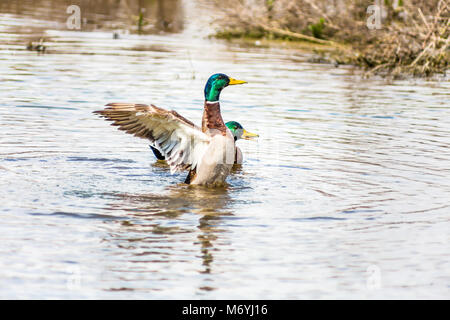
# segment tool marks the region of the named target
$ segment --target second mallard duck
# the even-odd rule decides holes
[[[223,121],[221,114],[219,100],[221,91],[227,86],[243,84],[247,82],[234,79],[219,73],[211,76],[208,80],[204,90],[205,100],[201,129],[175,111],[169,111],[152,105],[125,103],[109,103],[105,109],[93,112],[104,117],[122,130],[141,138],[148,139],[161,153],[166,158],[172,172],[184,170],[190,170],[185,182],[190,184],[211,185],[222,185],[230,172],[237,155],[234,137]]]

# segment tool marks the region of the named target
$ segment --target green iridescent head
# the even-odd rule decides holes
[[[241,124],[235,121],[230,121],[225,124],[231,132],[233,136],[235,141],[241,139],[243,139],[250,140],[254,138],[259,137],[259,135],[249,132],[244,129]]]
[[[234,85],[246,83],[245,81],[238,80],[231,78],[224,74],[218,73],[211,76],[208,80],[205,86],[204,92],[205,96],[205,100],[210,102],[219,101],[220,94],[223,88],[227,87],[229,85]]]

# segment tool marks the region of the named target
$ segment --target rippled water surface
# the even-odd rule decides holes
[[[110,28],[68,31],[59,17],[53,21],[32,11],[17,11],[10,1],[1,1],[0,28],[0,215],[0,298],[152,298],[171,299],[263,298],[274,299],[333,298],[450,298],[450,201],[450,83],[446,81],[363,79],[353,68],[307,63],[310,55],[289,49],[245,47],[205,38],[205,24],[185,19],[181,30],[150,31],[142,34],[120,32],[120,39],[113,39]],[[199,124],[203,106],[203,87],[208,76],[219,71],[247,81],[248,85],[225,88],[221,97],[223,119],[239,121],[245,128],[260,135],[259,141],[237,141],[244,154],[244,164],[229,176],[226,189],[191,188],[181,183],[186,173],[171,175],[167,167],[156,162],[145,141],[123,133],[91,113],[109,102],[152,103],[160,107],[172,109]],[[200,2],[186,1],[176,15],[205,16]],[[45,36],[47,51],[43,54],[24,49],[29,41],[36,41]],[[66,17],[64,10],[55,16]]]

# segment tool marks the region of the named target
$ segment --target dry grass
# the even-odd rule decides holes
[[[339,49],[340,61],[353,63],[361,66],[367,70],[367,74],[388,74],[396,76],[407,74],[418,76],[429,76],[436,73],[445,73],[449,66],[449,29],[450,25],[449,0],[357,0],[353,1],[345,0],[222,0],[217,2],[217,6],[225,13],[220,22],[223,29],[217,33],[220,37],[250,37],[281,38],[289,40],[300,40],[331,45]],[[373,4],[378,5],[380,15],[374,15]],[[349,45],[351,50],[342,49],[341,44]],[[375,21],[380,22],[373,28]]]

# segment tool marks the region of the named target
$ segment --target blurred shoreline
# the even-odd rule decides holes
[[[220,38],[280,39],[292,42],[308,42],[320,46],[332,47],[334,50],[321,50],[324,58],[331,60],[338,64],[352,64],[361,67],[367,71],[366,76],[377,74],[398,77],[406,75],[424,77],[445,73],[450,64],[449,48],[450,22],[449,2],[442,0],[411,1],[395,0],[362,0],[358,1],[342,0],[251,0],[246,1],[236,0],[215,1],[225,14],[221,22],[221,29],[215,34]]]
[[[79,28],[73,28],[83,31],[106,30],[115,30],[122,29],[132,33],[149,34],[164,32],[176,33],[183,30],[183,8],[180,0],[123,0],[119,1],[109,0],[92,1],[84,0],[77,1],[75,6],[72,1],[66,0],[0,0],[0,13],[14,15],[53,22],[52,28],[61,29],[67,29],[69,19],[74,16],[75,12],[68,9],[72,6],[79,7],[79,13],[80,23]],[[18,25],[17,28],[23,28],[25,32],[28,27]]]
[[[181,34],[191,27],[190,36],[211,37],[228,40],[243,46],[262,46],[280,48],[288,47],[312,53],[316,56],[310,62],[351,65],[355,65],[365,70],[365,76],[379,75],[397,78],[412,76],[429,77],[436,75],[446,75],[450,62],[449,48],[450,18],[448,2],[442,0],[412,1],[385,0],[381,1],[363,0],[359,1],[335,0],[331,1],[289,0],[226,0],[222,1],[190,0],[103,0],[95,1],[81,0],[74,6],[70,0],[0,0],[0,26],[8,28],[12,33],[23,35],[22,44],[32,51],[45,52],[45,41],[51,41],[47,35],[47,30],[92,31],[110,31],[113,38],[118,39],[124,34],[146,35],[151,34]],[[21,23],[23,18],[29,21],[25,24]]]

